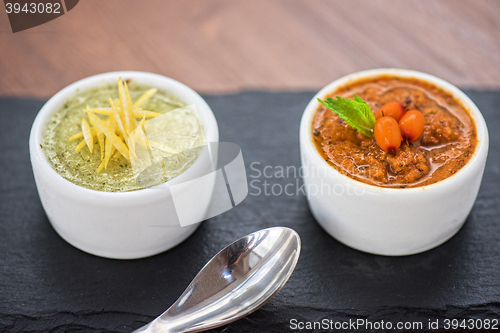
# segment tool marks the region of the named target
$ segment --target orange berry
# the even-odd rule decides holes
[[[423,132],[425,121],[424,115],[418,110],[411,110],[404,115],[399,122],[399,126],[401,131],[401,134],[403,138],[409,141],[415,141],[420,137]]]
[[[375,114],[375,118],[378,119],[384,116],[391,117],[398,121],[402,118],[405,113],[405,111],[404,106],[399,103],[394,101],[384,104]]]
[[[382,149],[390,153],[394,152],[400,147],[402,139],[400,129],[397,121],[391,117],[385,116],[378,119],[375,124],[374,129],[374,134],[376,141],[380,147]]]

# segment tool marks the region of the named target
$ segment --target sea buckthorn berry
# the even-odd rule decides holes
[[[399,122],[399,125],[403,139],[410,141],[415,141],[420,137],[423,132],[424,127],[425,123],[425,119],[423,115],[420,111],[416,110],[411,110],[404,115]]]
[[[400,147],[402,139],[400,129],[397,121],[391,117],[385,116],[378,119],[375,124],[374,129],[374,135],[377,143],[381,148],[387,152],[392,153],[396,151]]]
[[[402,118],[405,113],[405,109],[404,109],[403,105],[397,102],[393,101],[385,104],[376,112],[375,116],[376,120],[384,116],[391,117],[398,121]]]

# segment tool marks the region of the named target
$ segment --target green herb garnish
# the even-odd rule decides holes
[[[324,101],[318,98],[318,101],[345,121],[352,127],[368,137],[374,137],[373,129],[376,121],[376,119],[372,111],[366,102],[357,95],[355,94],[354,100],[349,99],[336,96],[336,100],[330,97],[329,97]]]

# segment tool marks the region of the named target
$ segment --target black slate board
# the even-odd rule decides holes
[[[227,244],[246,234],[262,228],[281,225],[296,229],[302,238],[303,249],[297,268],[286,286],[266,305],[252,315],[215,331],[220,332],[277,332],[290,331],[290,320],[318,321],[324,318],[339,321],[362,318],[372,321],[420,321],[427,325],[429,319],[462,318],[500,318],[500,220],[500,110],[500,91],[466,91],[482,111],[490,130],[490,151],[482,185],[477,201],[465,225],[458,234],[442,246],[421,254],[405,257],[384,257],[363,253],[344,246],[326,234],[314,220],[303,195],[257,196],[255,188],[250,188],[250,194],[242,204],[229,212],[205,222],[188,240],[170,251],[150,258],[128,261],[99,258],[78,250],[61,239],[50,226],[37,196],[29,159],[28,140],[31,123],[44,101],[29,99],[0,99],[0,332],[61,332],[68,331],[129,332],[153,319],[174,302],[205,262]],[[244,92],[235,95],[205,96],[218,119],[221,140],[237,143],[242,149],[249,179],[263,182],[266,178],[250,168],[251,162],[260,162],[252,167],[262,171],[264,166],[299,166],[298,129],[300,117],[313,92],[283,93],[261,92]],[[266,179],[271,184],[301,184],[300,179],[292,177]]]

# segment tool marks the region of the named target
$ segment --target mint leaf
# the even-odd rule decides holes
[[[318,98],[318,101],[345,121],[352,127],[368,137],[374,137],[373,130],[376,120],[372,111],[366,102],[357,95],[356,94],[353,100],[337,96],[336,99],[329,97],[324,101]]]

